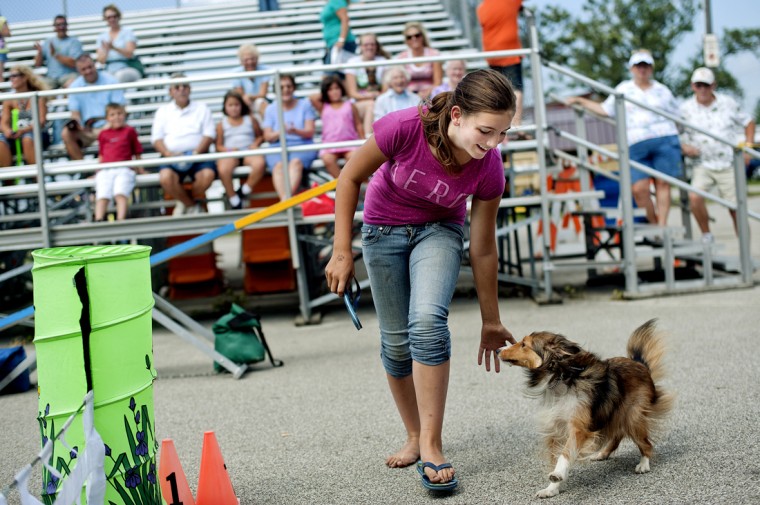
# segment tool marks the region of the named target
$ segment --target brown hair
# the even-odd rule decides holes
[[[419,106],[420,116],[428,144],[435,149],[437,160],[443,165],[446,172],[452,174],[461,171],[461,167],[456,160],[454,156],[452,143],[448,135],[448,128],[451,121],[451,111],[454,106],[458,106],[464,115],[476,114],[482,112],[493,113],[515,111],[516,98],[512,87],[508,80],[499,72],[489,69],[481,69],[467,74],[454,90],[437,94],[431,101]]]
[[[359,36],[359,44],[361,45],[362,41],[366,38],[372,38],[376,45],[376,54],[384,57],[387,59],[391,59],[391,55],[383,48],[376,34],[371,32],[367,32]]]
[[[233,98],[239,102],[241,107],[241,116],[245,116],[250,114],[250,109],[243,99],[243,96],[238,92],[234,90],[230,90],[224,95],[223,102],[222,112],[226,117],[227,113],[225,107],[226,103],[229,98]]]
[[[109,111],[114,110],[120,110],[126,113],[126,109],[124,105],[118,103],[112,102],[111,102],[106,105],[105,110],[106,114],[106,116]]]
[[[329,74],[323,78],[322,83],[321,81],[320,91],[322,103],[326,105],[330,103],[328,91],[333,84],[337,84],[340,88],[342,93],[342,97],[345,98],[347,94],[345,86],[340,76],[335,73],[333,74]]]
[[[102,13],[105,19],[106,12],[111,9],[116,14],[119,19],[121,19],[122,15],[121,11],[118,8],[115,4],[109,4],[102,8]]]

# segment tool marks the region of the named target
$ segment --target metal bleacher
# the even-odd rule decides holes
[[[129,122],[138,128],[145,142],[155,109],[167,100],[168,74],[184,70],[189,76],[176,82],[192,82],[193,100],[206,102],[219,120],[222,97],[234,75],[228,72],[238,64],[236,52],[241,43],[254,42],[261,50],[261,63],[270,66],[270,72],[288,71],[295,74],[301,96],[314,92],[326,68],[320,65],[324,48],[318,16],[323,2],[280,0],[281,11],[262,13],[250,2],[154,11],[125,13],[122,23],[135,29],[139,39],[138,52],[149,76],[141,81],[120,86],[127,90]],[[95,159],[74,162],[56,160],[61,155],[52,148],[39,166],[8,167],[0,170],[0,182],[22,180],[17,184],[0,186],[0,206],[17,198],[39,201],[39,206],[18,214],[0,214],[0,252],[125,239],[137,240],[209,232],[249,213],[251,209],[167,218],[159,210],[172,204],[158,200],[141,201],[131,208],[147,210],[139,217],[116,223],[89,223],[87,192],[93,183],[84,177],[100,168]],[[547,188],[547,176],[559,172],[554,159],[562,154],[551,151],[548,137],[553,134],[577,146],[578,158],[574,160],[583,182],[588,174],[598,169],[584,152],[595,147],[579,133],[573,136],[547,121],[541,74],[543,66],[609,93],[609,88],[541,59],[534,17],[528,12],[531,34],[531,48],[492,53],[488,56],[519,55],[529,59],[534,98],[534,123],[523,127],[535,133],[535,141],[511,142],[504,149],[508,159],[521,150],[533,152],[535,161],[529,170],[536,178],[536,195],[503,198],[502,209],[529,208],[527,214],[501,221],[496,235],[505,240],[519,231],[524,236],[525,226],[540,221],[550,230],[550,206],[572,202],[588,202],[604,195],[586,186],[574,194],[558,194]],[[441,57],[416,59],[411,62],[465,58],[470,69],[484,66],[483,54],[471,48],[439,0],[420,0],[412,5],[404,1],[371,0],[349,5],[354,33],[376,32],[387,51],[395,55],[405,47],[401,30],[406,21],[422,21],[428,31],[432,45],[443,52]],[[625,275],[627,295],[673,293],[693,288],[693,284],[682,288],[673,275],[673,259],[678,255],[677,230],[651,229],[633,224],[629,184],[620,176],[622,226],[616,231],[621,237],[616,258],[611,263]],[[569,263],[551,251],[549,233],[542,234],[535,256],[528,227],[530,274],[499,272],[499,281],[529,285],[535,298],[552,299],[552,272],[561,269],[587,269],[601,264],[594,256]],[[31,62],[30,42],[49,36],[51,24],[47,21],[14,25],[14,37],[9,40],[12,60],[6,67]],[[299,210],[289,210],[257,224],[253,227],[288,226],[293,251],[305,240],[298,226],[331,221],[328,215],[305,219]],[[308,321],[314,308],[335,299],[334,295],[315,292],[301,273],[303,259],[295,255],[301,316]],[[748,246],[742,245],[740,275],[726,275],[717,283],[711,273],[700,280],[697,289],[749,286],[752,272]],[[637,257],[643,258],[650,253],[666,265],[666,281],[642,290],[639,282]],[[70,33],[81,38],[87,50],[92,50],[95,37],[105,26],[99,17],[70,18]],[[629,168],[625,129],[617,128],[616,139],[620,172],[625,173]],[[633,242],[646,235],[664,235],[666,247],[643,249]],[[157,173],[138,175],[138,188],[157,191]],[[66,102],[60,98],[50,102],[51,109],[64,108],[48,114],[51,119],[67,117]],[[150,151],[135,166],[155,167],[160,163]],[[211,153],[194,159],[219,159],[233,155]],[[739,215],[747,221],[746,201],[740,201]],[[318,170],[311,175],[317,180],[326,180]],[[235,152],[236,156],[268,152]],[[516,173],[516,166],[510,162],[508,172]],[[247,168],[240,167],[236,173],[245,176]],[[620,105],[627,99],[618,95]],[[678,181],[686,191],[689,185]]]

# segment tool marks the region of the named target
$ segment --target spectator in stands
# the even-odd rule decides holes
[[[364,133],[360,117],[356,106],[347,97],[345,85],[338,75],[333,74],[323,77],[320,89],[320,97],[315,107],[319,110],[322,121],[322,143],[364,139]],[[344,147],[342,148],[327,148],[319,151],[319,157],[323,162],[328,173],[336,178],[340,175],[340,167],[337,159],[349,160],[357,147]]]
[[[136,159],[140,159],[143,149],[135,129],[126,124],[126,111],[124,105],[110,102],[106,107],[106,117],[107,125],[100,133],[98,137],[99,147],[99,163],[126,162]],[[127,218],[128,200],[135,185],[135,173],[143,173],[143,168],[118,167],[100,169],[95,176],[96,197],[95,216],[95,221],[105,221],[108,204],[112,198],[116,205],[116,220],[123,220]]]
[[[278,0],[259,0],[259,12],[270,11],[274,11],[279,10]]]
[[[271,77],[270,75],[254,77],[242,77],[238,78],[233,81],[233,89],[242,95],[248,109],[262,117],[268,103],[266,98]],[[258,64],[260,54],[258,48],[253,44],[242,44],[238,50],[238,55],[241,65],[233,69],[233,72],[246,72],[260,70],[268,70],[267,66]]]
[[[518,24],[518,16],[522,9],[522,0],[485,0],[477,7],[477,14],[482,30],[483,51],[513,50],[521,48]],[[487,60],[490,68],[498,71],[509,79],[516,93],[517,103],[513,126],[521,125],[523,104],[523,85],[521,56],[507,56],[509,57],[491,58]],[[518,133],[518,137],[527,138],[527,135]]]
[[[355,37],[350,28],[350,22],[348,12],[348,7],[351,0],[328,0],[321,13],[320,19],[323,25],[323,36],[326,47],[326,53],[324,59],[325,64],[334,63],[342,63],[348,60],[333,61],[332,56],[333,47],[338,52],[355,53],[356,49]]]
[[[75,160],[83,159],[82,147],[87,147],[94,143],[105,123],[105,108],[108,103],[125,103],[123,90],[110,90],[76,94],[71,94],[68,100],[71,113],[71,120],[67,122],[62,132],[62,138],[70,159]],[[80,76],[70,84],[69,89],[75,89],[85,87],[119,83],[114,77],[107,73],[96,70],[94,62],[89,54],[85,53],[79,56],[76,61],[76,67]]]
[[[216,152],[231,152],[258,148],[263,141],[262,131],[257,120],[250,115],[250,111],[243,97],[234,89],[225,94],[223,101],[223,118],[216,126]],[[226,193],[231,209],[240,209],[244,206],[241,197],[245,197],[265,173],[265,160],[263,156],[247,156],[243,157],[218,159],[217,164],[218,174]],[[235,168],[241,165],[249,166],[251,171],[247,180],[250,185],[248,193],[243,193],[245,184],[241,184],[240,195],[236,192],[233,186],[233,175]]]
[[[738,130],[743,130],[745,144],[751,146],[754,142],[755,122],[750,115],[740,110],[739,106],[731,97],[715,92],[716,84],[714,72],[705,67],[699,67],[693,73],[691,79],[691,88],[694,94],[692,98],[685,101],[680,105],[681,115],[685,121],[721,137],[732,139]],[[694,163],[691,185],[704,191],[709,191],[715,187],[722,198],[736,204],[735,166],[732,146],[721,143],[708,136],[686,128],[681,135],[681,146],[683,153]],[[695,193],[689,193],[691,209],[702,233],[702,240],[707,243],[713,243],[714,239],[709,226],[709,216],[703,197]],[[736,211],[729,209],[730,214],[736,230]],[[750,154],[744,154],[745,165],[749,162]]]
[[[54,19],[53,26],[56,34],[41,43],[37,42],[34,44],[37,52],[34,65],[38,67],[45,65],[47,69],[46,76],[43,78],[50,88],[67,88],[78,75],[76,67],[76,59],[84,52],[81,43],[78,38],[69,36],[67,32],[68,28],[67,18],[63,15],[57,15]]]
[[[669,176],[680,177],[682,173],[681,150],[676,126],[674,122],[657,113],[626,103],[626,126],[629,145],[629,155],[631,160],[641,163]],[[629,59],[629,66],[633,78],[617,85],[615,91],[635,100],[645,103],[680,117],[678,106],[671,91],[661,83],[653,79],[654,61],[651,52],[645,49],[637,49]],[[652,201],[650,191],[650,176],[632,167],[631,178],[633,196],[638,207],[645,209],[648,222],[662,226],[667,224],[671,200],[670,184],[660,179],[654,179],[656,208]],[[566,100],[567,105],[578,104],[600,115],[614,117],[615,113],[615,95],[610,95],[602,104],[583,97],[571,97]]]
[[[155,149],[163,157],[188,156],[207,153],[215,138],[215,127],[210,109],[203,102],[194,102],[190,100],[191,89],[190,84],[173,84],[170,88],[171,101],[158,108],[153,121],[151,133],[151,141]],[[159,180],[164,191],[176,201],[173,215],[178,216],[184,214],[197,214],[205,212],[204,204],[205,193],[216,177],[216,167],[213,161],[189,161],[169,164],[160,168]],[[191,195],[184,189],[183,184],[188,179],[192,182]],[[181,73],[173,73],[170,78],[182,78],[186,76]]]
[[[137,38],[132,28],[120,26],[121,12],[113,3],[103,7],[103,16],[108,25],[108,29],[99,35],[96,40],[97,54],[97,59],[100,63],[105,65],[106,70],[113,75],[120,82],[133,82],[142,78],[141,65],[135,54],[137,43]]]
[[[442,84],[443,71],[441,61],[415,64],[406,64],[405,68],[409,76],[409,89],[413,92],[418,94],[421,99],[428,98],[434,88]],[[404,27],[403,33],[408,49],[401,52],[396,58],[402,59],[435,56],[441,55],[439,51],[431,47],[427,34],[422,24],[418,22],[407,22]]]
[[[288,74],[281,74],[280,79],[284,125],[287,147],[312,144],[315,131],[315,112],[308,99],[297,99],[294,94],[296,89],[295,77]],[[315,150],[296,152],[288,152],[288,175],[290,183],[290,188],[286,187],[281,154],[274,154],[266,155],[267,168],[272,172],[274,187],[280,199],[285,200],[288,196],[288,189],[291,196],[300,187],[303,171],[309,169],[317,155]],[[263,133],[264,139],[272,148],[280,146],[280,131],[282,127],[279,123],[277,103],[271,103],[266,110],[263,125]]]
[[[445,65],[445,71],[447,79],[444,83],[434,89],[431,93],[431,98],[440,93],[448,91],[453,91],[465,75],[466,71],[466,64],[464,60],[448,60]]]
[[[392,112],[406,108],[418,106],[421,98],[408,89],[409,77],[404,67],[398,66],[387,68],[384,74],[384,84],[388,89],[375,100],[374,109],[374,120],[376,121],[388,114]]]
[[[378,66],[369,66],[361,68],[345,69],[346,78],[345,83],[348,95],[355,103],[363,122],[364,131],[367,136],[371,133],[374,114],[374,100],[382,93],[383,72],[388,67]],[[348,63],[358,63],[387,60],[391,57],[382,47],[375,33],[364,33],[359,38],[360,55],[350,58]]]
[[[352,224],[361,187],[369,179],[364,204],[362,235],[363,260],[368,273],[379,324],[382,359],[389,387],[407,434],[405,444],[385,461],[392,469],[420,463],[422,483],[428,489],[450,491],[458,485],[454,470],[444,457],[442,435],[451,356],[451,333],[448,325],[449,307],[457,282],[463,251],[464,229],[468,196],[472,196],[469,251],[482,318],[481,335],[477,361],[490,371],[492,357],[496,373],[500,370],[497,350],[514,339],[500,320],[497,287],[497,250],[494,230],[505,183],[502,161],[498,146],[507,134],[514,112],[515,96],[506,78],[493,70],[478,70],[467,75],[454,92],[438,94],[428,107],[406,109],[389,115],[375,123],[375,132],[344,167],[337,185],[334,249],[325,271],[328,289],[342,297],[354,274]]]
[[[4,76],[5,64],[8,60],[8,50],[7,43],[5,39],[11,36],[11,32],[6,18],[0,15],[0,82],[4,82]]]
[[[0,167],[7,167],[12,165],[12,157],[20,151],[27,164],[34,164],[36,160],[34,150],[32,104],[30,98],[5,100],[2,104],[2,114],[0,118]],[[16,66],[11,68],[9,76],[12,93],[23,93],[47,89],[47,85],[26,66]],[[46,124],[46,99],[41,96],[38,100],[39,120],[43,145],[43,149],[47,147],[49,140]],[[18,111],[17,118],[14,125],[14,111]],[[21,164],[19,159],[16,164]]]

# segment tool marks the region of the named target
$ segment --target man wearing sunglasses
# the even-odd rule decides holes
[[[216,132],[211,112],[205,103],[190,100],[191,89],[189,83],[171,84],[170,93],[172,101],[163,105],[156,111],[151,130],[151,142],[162,157],[190,156],[207,153],[216,136]],[[160,168],[159,181],[166,194],[172,197],[176,202],[173,212],[174,217],[184,214],[196,214],[205,212],[204,204],[205,192],[213,182],[217,175],[216,164],[212,161],[194,161],[168,164]],[[187,179],[193,184],[189,195],[183,184]],[[186,77],[181,73],[173,73],[171,79]]]
[[[81,43],[78,38],[69,36],[67,32],[68,26],[66,17],[62,15],[57,15],[54,20],[53,27],[56,35],[50,37],[43,42],[36,42],[34,45],[37,52],[34,65],[36,67],[47,66],[47,71],[44,80],[52,89],[68,87],[78,75],[76,67],[76,59],[84,52]]]
[[[685,121],[724,138],[731,139],[741,132],[745,145],[749,147],[753,146],[755,130],[755,122],[748,114],[740,110],[738,104],[731,97],[715,92],[716,86],[715,74],[708,68],[700,67],[693,72],[691,80],[692,97],[680,105],[680,111]],[[705,135],[686,128],[681,135],[681,147],[684,154],[693,166],[691,184],[697,188],[706,191],[716,187],[720,197],[733,203],[736,202],[735,176],[732,146],[721,143]],[[702,242],[711,243],[715,240],[709,228],[709,217],[703,197],[694,193],[689,193],[691,209],[702,233]],[[729,211],[736,230],[736,214],[734,210]],[[749,163],[749,155],[745,154],[745,164]]]

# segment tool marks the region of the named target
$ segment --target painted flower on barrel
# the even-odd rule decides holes
[[[108,444],[104,444],[105,452],[105,456],[110,457],[111,455],[111,449],[109,445]]]
[[[78,450],[78,446],[74,446],[70,451],[70,457],[72,460],[77,458]]]
[[[47,482],[45,490],[47,495],[51,495],[56,493],[58,484],[59,478],[53,475],[50,476],[50,481]]]
[[[130,400],[129,406],[130,410],[134,411],[136,407],[136,403],[134,397],[131,397]]]
[[[151,463],[149,468],[149,472],[147,475],[147,479],[150,483],[155,485],[156,483],[156,468],[155,463]]]
[[[135,414],[135,423],[138,424],[140,423],[140,411],[137,411]]]
[[[142,481],[139,472],[139,465],[133,468],[129,468],[126,472],[125,477],[125,484],[127,488],[136,488],[140,485]]]
[[[145,436],[145,432],[141,431],[137,431],[136,436],[137,444],[135,448],[135,456],[144,456],[148,454],[148,450],[147,441]]]

